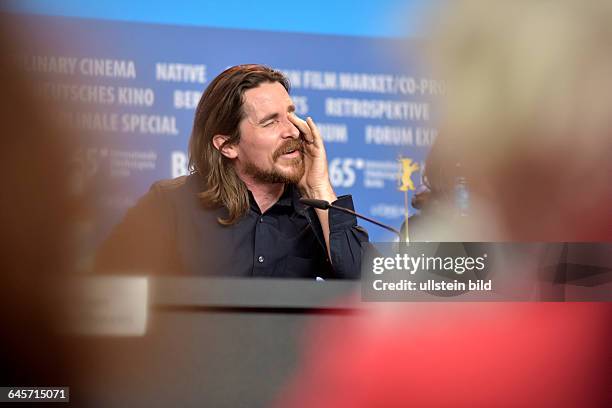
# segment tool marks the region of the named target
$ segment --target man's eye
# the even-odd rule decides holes
[[[277,121],[279,120],[272,120],[274,121],[265,122],[267,123],[263,124],[263,127],[269,127],[279,122]]]

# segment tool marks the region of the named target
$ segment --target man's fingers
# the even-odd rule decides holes
[[[288,115],[289,120],[295,125],[304,136],[307,143],[314,143],[314,137],[312,133],[311,128],[307,122],[298,117],[294,112]]]
[[[306,122],[308,126],[310,129],[313,141],[317,146],[321,144],[321,137],[318,128],[311,117],[307,117],[307,121]]]

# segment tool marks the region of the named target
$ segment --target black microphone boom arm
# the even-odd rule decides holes
[[[302,204],[316,208],[324,210],[333,209],[344,212],[365,220],[376,225],[394,233],[399,237],[400,242],[404,242],[400,231],[392,227],[387,225],[368,217],[355,212],[355,211],[345,208],[334,205],[324,200],[313,199],[303,198],[298,199]]]

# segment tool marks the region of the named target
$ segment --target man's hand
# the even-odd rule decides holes
[[[337,199],[329,180],[328,165],[326,153],[320,133],[312,118],[308,117],[306,122],[293,113],[290,113],[289,119],[300,131],[304,136],[304,148],[305,172],[298,186],[300,190],[305,197],[325,200],[331,203]]]
[[[337,200],[329,179],[327,158],[326,153],[320,133],[312,118],[308,117],[306,122],[293,113],[290,113],[289,119],[300,131],[304,138],[304,150],[305,172],[298,186],[303,196],[310,198],[325,200],[331,203]],[[331,263],[330,236],[329,215],[328,211],[319,209],[314,209],[319,219],[325,240],[328,258]]]

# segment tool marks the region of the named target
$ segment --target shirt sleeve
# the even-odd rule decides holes
[[[362,253],[369,240],[367,231],[362,227],[357,224],[357,218],[353,215],[330,208],[329,213],[330,241],[330,249],[333,274],[330,278],[357,279],[361,276],[361,261]],[[340,196],[333,204],[337,206],[349,209],[354,211],[353,200],[351,195]]]

